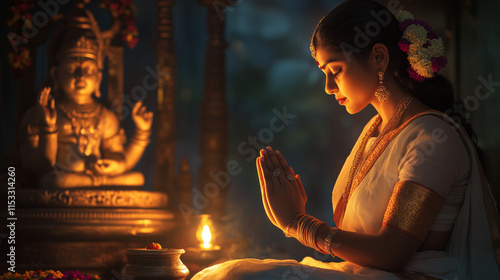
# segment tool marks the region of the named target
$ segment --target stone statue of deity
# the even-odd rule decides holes
[[[53,65],[50,70],[51,87],[45,87],[39,92],[37,104],[25,114],[22,124],[22,133],[24,140],[21,144],[21,156],[24,167],[35,172],[38,177],[39,186],[43,188],[63,188],[109,186],[140,186],[144,184],[144,174],[131,171],[140,159],[149,142],[153,117],[153,113],[146,110],[141,101],[137,102],[132,110],[132,118],[136,127],[135,132],[125,147],[125,134],[120,125],[120,120],[116,114],[95,99],[101,95],[99,89],[102,77],[103,63],[102,58],[104,43],[98,26],[89,11],[81,9],[78,14],[72,16],[62,27],[62,31],[54,36],[52,60]]]

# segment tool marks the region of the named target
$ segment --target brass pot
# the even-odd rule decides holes
[[[158,250],[136,249],[126,249],[127,263],[122,270],[122,274],[123,280],[184,280],[189,274],[189,270],[183,263],[180,258],[181,254],[185,253],[184,249],[162,249]]]

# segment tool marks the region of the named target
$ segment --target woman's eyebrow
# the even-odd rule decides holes
[[[339,61],[339,59],[331,59],[327,61],[322,65],[319,65],[319,62],[318,64],[320,69],[324,69],[328,64],[332,62]]]

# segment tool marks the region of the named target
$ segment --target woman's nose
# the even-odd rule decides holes
[[[338,91],[338,87],[336,83],[333,78],[329,78],[327,75],[325,85],[325,92],[330,95],[336,93]]]

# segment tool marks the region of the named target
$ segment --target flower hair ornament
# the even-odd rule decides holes
[[[410,64],[408,71],[411,78],[419,82],[422,82],[427,79],[434,77],[441,68],[445,67],[448,61],[445,55],[444,57],[444,49],[442,40],[436,32],[432,30],[429,24],[422,20],[414,19],[413,15],[407,11],[401,10],[396,16],[396,17],[400,23],[399,25],[400,29],[403,33],[403,36],[398,44],[401,50],[408,54],[408,60]]]

